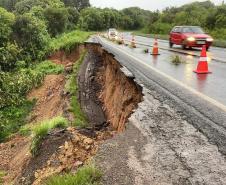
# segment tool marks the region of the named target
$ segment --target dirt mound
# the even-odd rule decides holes
[[[69,105],[68,99],[65,95],[64,91],[64,87],[66,82],[65,77],[64,75],[47,75],[45,78],[42,86],[36,89],[33,89],[28,95],[28,99],[33,100],[31,99],[36,99],[37,101],[36,105],[33,110],[31,118],[31,122],[37,122],[52,118],[54,117],[63,115],[64,111]]]
[[[21,177],[16,184],[27,185],[31,184],[38,185],[42,184],[45,179],[55,174],[58,174],[62,172],[70,172],[68,171],[76,172],[77,169],[89,160],[92,156],[96,154],[98,147],[99,143],[108,138],[112,137],[113,132],[96,132],[95,137],[91,138],[85,135],[80,133],[79,131],[74,128],[69,128],[66,130],[55,130],[50,133],[45,139],[40,148],[39,155],[31,159],[24,169]]]

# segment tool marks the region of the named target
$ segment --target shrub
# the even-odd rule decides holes
[[[50,38],[48,33],[47,30],[45,23],[39,19],[38,19],[34,17],[29,14],[25,14],[17,17],[14,25],[13,26],[13,36],[19,47],[23,49],[21,53],[22,60],[29,61],[27,62],[33,61],[42,60],[45,55],[46,51],[48,47],[48,43]]]
[[[19,55],[21,51],[17,45],[16,44],[12,44],[8,43],[3,47],[0,47],[0,70],[6,71],[10,71],[14,69],[16,65],[16,63],[18,59],[18,55]]]
[[[0,142],[2,142],[3,141],[13,133],[17,132],[21,126],[23,126],[26,122],[26,118],[28,114],[29,114],[33,107],[35,102],[24,101],[21,105],[17,106],[12,106],[0,109]]]
[[[48,133],[51,129],[58,128],[64,128],[68,125],[68,121],[65,118],[61,117],[57,117],[50,120],[44,121],[40,123],[39,123],[32,129],[33,135],[33,137],[31,147],[31,152],[34,157],[38,152],[39,147],[44,138]]]
[[[47,180],[48,181],[44,184],[47,185],[98,185],[100,181],[101,176],[101,172],[100,171],[96,169],[94,165],[86,165],[78,170],[78,171],[75,175],[71,174],[66,174],[62,175],[54,176]]]

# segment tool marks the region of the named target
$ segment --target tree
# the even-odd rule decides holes
[[[67,9],[68,15],[68,24],[67,28],[70,30],[75,28],[77,24],[79,19],[79,15],[80,15],[76,8],[72,7],[68,7]]]
[[[87,8],[83,10],[82,9],[79,21],[79,27],[84,30],[91,31],[95,31],[104,29],[104,20],[102,16],[101,10],[96,8]]]
[[[23,14],[29,12],[34,6],[38,6],[43,8],[43,9],[52,7],[53,8],[59,8],[64,7],[64,4],[59,0],[23,0],[16,3],[15,8],[16,12],[20,14]]]
[[[0,47],[5,45],[10,39],[10,36],[12,32],[12,25],[13,25],[15,21],[15,17],[14,14],[13,14],[9,12],[3,8],[0,8]]]
[[[68,22],[68,12],[66,8],[47,8],[46,10],[45,8],[44,14],[47,24],[47,26],[48,30],[51,35],[51,36],[55,36],[59,34],[64,32],[66,30]]]
[[[22,60],[26,60],[27,62],[32,61],[41,60],[45,55],[46,51],[48,47],[48,43],[50,38],[48,33],[47,30],[45,23],[39,19],[33,17],[29,14],[25,14],[17,17],[15,22],[13,26],[13,37],[20,48],[22,48],[21,54],[22,56]]]
[[[15,4],[21,0],[0,0],[0,6],[4,8],[9,11],[13,11],[15,8]]]

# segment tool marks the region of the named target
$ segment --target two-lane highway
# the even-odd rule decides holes
[[[139,84],[143,84],[148,89],[152,91],[158,99],[162,99],[163,102],[166,102],[183,114],[190,123],[207,136],[209,140],[217,145],[222,153],[226,154],[226,85],[224,82],[226,78],[226,74],[224,72],[226,69],[226,63],[216,62],[211,62],[210,67],[214,73],[206,75],[198,75],[193,72],[198,62],[198,58],[184,55],[180,55],[186,58],[186,63],[175,65],[170,62],[170,56],[175,54],[165,50],[160,50],[161,55],[154,57],[149,54],[142,53],[143,47],[132,49],[127,46],[119,45],[97,36],[94,40],[95,40],[107,51],[115,56],[116,60],[120,62],[122,66],[127,67],[134,75]]]

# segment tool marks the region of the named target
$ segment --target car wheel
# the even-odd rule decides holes
[[[174,47],[173,46],[173,44],[170,40],[169,43],[170,48]]]
[[[186,50],[187,48],[187,46],[183,44],[182,47],[183,50]]]

